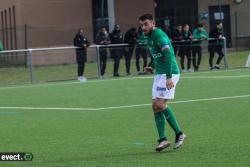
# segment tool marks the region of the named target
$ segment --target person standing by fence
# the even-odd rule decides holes
[[[81,27],[81,29],[79,29],[77,34],[76,35],[74,39],[74,46],[76,46],[76,58],[78,66],[77,72],[78,76],[78,80],[81,82],[85,82],[87,80],[84,76],[85,63],[87,60],[87,48],[89,45],[90,44],[88,40],[84,35],[84,31]]]
[[[124,42],[128,44],[129,46],[125,48],[125,59],[126,71],[127,75],[130,75],[131,57],[132,59],[133,52],[135,47],[137,43],[137,32],[136,28],[133,27],[131,28],[125,33]]]
[[[119,68],[120,60],[124,53],[124,48],[122,47],[114,47],[112,48],[111,49],[111,58],[115,59],[114,60],[114,66],[113,75],[114,77],[118,77],[120,76],[118,70],[119,72]],[[123,42],[123,34],[120,29],[120,27],[117,23],[114,27],[114,29],[111,33],[110,36],[111,44],[122,44]]]
[[[209,34],[209,38],[213,38],[213,39],[209,41],[208,51],[210,52],[209,62],[210,68],[210,70],[216,69],[220,69],[220,67],[219,65],[221,61],[224,56],[224,54],[222,50],[223,48],[224,40],[223,31],[223,27],[222,22],[217,22],[216,25],[216,27],[211,30]],[[218,60],[217,58],[216,64],[217,65],[213,66],[213,61],[215,52],[219,55]]]
[[[107,45],[111,43],[110,40],[109,34],[108,33],[106,27],[102,26],[104,27],[101,27],[96,37],[96,44],[99,45]],[[102,47],[101,49],[100,47],[100,61],[101,77],[103,80],[105,72],[106,70],[107,56],[108,52],[107,54],[107,48]]]
[[[193,36],[191,32],[190,31],[189,25],[185,24],[183,27],[183,34],[182,32],[183,40],[184,40],[183,44],[180,48],[180,61],[182,72],[192,72],[191,67],[191,42],[193,38]],[[187,61],[187,70],[185,70],[184,62],[185,58],[186,55]]]
[[[198,71],[199,70],[199,66],[201,62],[202,56],[202,46],[201,48],[202,41],[208,39],[208,34],[205,29],[204,29],[202,24],[199,24],[197,28],[193,31],[194,40],[192,44],[193,44],[192,51],[192,59],[194,71]],[[196,55],[198,55],[198,59],[197,60]]]
[[[147,48],[148,50],[147,43],[147,36],[145,36],[140,26],[138,29],[138,34],[137,32],[138,38],[138,43],[139,43],[136,48],[136,68],[139,75],[142,74],[144,74],[144,69],[147,65]],[[140,63],[140,56],[142,56],[143,60],[143,67],[141,72]]]

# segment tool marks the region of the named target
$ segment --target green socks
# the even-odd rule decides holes
[[[163,112],[156,112],[158,113],[154,113],[155,121],[159,136],[160,141],[162,139],[166,139],[165,130],[166,125],[165,118]]]
[[[161,112],[162,113],[165,115],[166,119],[171,127],[175,132],[177,134],[181,133],[181,130],[179,125],[174,114],[174,113],[170,107],[167,107],[166,109]]]

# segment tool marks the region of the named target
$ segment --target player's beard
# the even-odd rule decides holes
[[[148,33],[143,33],[147,36],[150,36],[152,33],[154,29],[154,27],[152,27],[149,31]]]

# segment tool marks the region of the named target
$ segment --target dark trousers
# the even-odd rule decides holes
[[[185,46],[181,46],[179,52],[180,50],[180,59],[181,69],[184,70],[185,68],[184,63],[185,59],[185,55],[187,59],[187,69],[190,69],[191,65],[191,48],[188,46],[189,47]]]
[[[219,65],[221,61],[224,56],[224,53],[222,51],[222,46],[220,45],[216,45],[218,46],[215,46],[208,51],[210,52],[209,63],[210,67],[213,67],[213,61],[215,53],[217,53],[219,56],[216,62],[216,65]]]
[[[104,49],[100,49],[100,63],[101,75],[104,75],[105,74],[107,59],[107,52],[106,48]]]
[[[140,69],[140,58],[142,55],[143,61],[143,70],[147,65],[147,52],[146,48],[138,47],[136,49],[136,68],[139,73]]]
[[[84,73],[85,63],[84,63],[79,64],[78,62],[78,71],[77,69],[78,73],[78,76],[83,76]]]
[[[136,47],[133,46],[131,46],[127,48],[125,52],[125,59],[126,73],[129,74],[130,74],[131,59],[133,54],[134,48]]]
[[[78,76],[83,76],[85,67],[85,63],[87,60],[87,58],[86,51],[77,49],[76,52],[76,54],[77,66],[78,64],[77,68],[77,72]]]
[[[119,48],[113,48],[111,51],[111,57],[113,58],[114,62],[114,67],[113,74],[114,76],[119,75],[119,70],[120,60],[124,52],[124,50]]]
[[[193,46],[192,51],[192,61],[194,69],[195,70],[197,71],[199,68],[199,66],[201,62],[202,56],[202,50],[201,46]],[[198,55],[198,59],[197,56],[196,55]]]
[[[180,58],[180,46],[179,48],[178,44],[173,44],[173,47],[175,55],[176,57],[178,55]]]

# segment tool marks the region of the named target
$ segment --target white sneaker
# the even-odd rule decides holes
[[[176,149],[177,149],[182,146],[186,137],[187,136],[183,133],[184,134],[179,135],[177,139],[176,137],[176,141],[175,144],[173,148]]]
[[[86,82],[87,80],[84,76],[80,76],[79,78],[78,76],[78,80],[81,82]]]
[[[185,69],[184,69],[180,72],[184,73],[189,72]]]
[[[164,140],[158,144],[155,150],[159,152],[170,146],[171,143],[169,141],[165,140]]]

